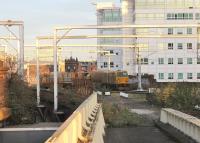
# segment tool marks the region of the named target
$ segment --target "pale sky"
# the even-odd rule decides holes
[[[25,44],[34,44],[36,36],[47,35],[51,34],[53,31],[53,27],[55,26],[70,25],[76,24],[74,25],[89,24],[96,24],[96,17],[95,6],[91,4],[91,2],[95,2],[95,0],[0,0],[1,3],[0,8],[0,19],[3,20],[19,20],[24,21],[25,31]],[[98,0],[101,1],[115,1],[113,0]]]

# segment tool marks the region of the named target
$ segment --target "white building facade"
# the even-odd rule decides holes
[[[99,52],[97,56],[97,68],[100,70],[107,70],[109,65],[109,60],[110,62],[110,70],[118,70],[123,69],[123,50],[122,48],[110,47],[105,47],[101,46],[103,47],[98,47],[98,50]],[[121,9],[120,7],[116,7],[113,3],[98,3],[97,6],[97,25],[122,25]],[[108,39],[104,38],[100,38],[96,40],[99,45],[122,45],[122,39],[118,38],[112,38]],[[97,34],[102,35],[107,35],[122,34],[122,33],[121,29],[98,29],[97,32]],[[110,51],[110,56],[109,58],[109,53],[102,53],[101,51],[105,51]]]
[[[128,40],[123,38],[122,44],[130,44],[132,43],[138,45],[135,47],[140,47],[139,53],[142,63],[142,68],[141,70],[143,74],[152,74],[158,82],[200,82],[200,60],[198,57],[199,50],[198,52],[199,39],[195,37],[196,38],[140,38]],[[134,24],[151,24],[155,25],[162,24],[196,24],[200,22],[200,0],[122,0],[122,23],[125,24]],[[122,30],[122,33],[126,34],[151,35],[184,35],[188,36],[193,35],[197,35],[199,30],[196,28],[188,27],[186,28],[166,28],[158,29],[160,28],[138,29],[132,29],[128,31]],[[137,65],[136,58],[138,53],[135,49],[126,53],[124,48],[122,54],[119,54],[123,57],[118,59],[123,59],[121,70],[127,70],[129,74],[133,75],[137,74]],[[130,67],[126,66],[128,60],[125,58],[130,58],[131,62],[129,63]],[[128,55],[128,53],[132,53],[132,55]],[[132,19],[128,18],[132,16]]]

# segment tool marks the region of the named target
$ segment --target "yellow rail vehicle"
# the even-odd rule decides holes
[[[127,85],[128,83],[128,76],[127,72],[123,71],[125,72],[117,72],[116,75],[117,73],[116,80],[116,84],[119,85]]]
[[[125,71],[97,71],[92,73],[91,74],[91,80],[96,83],[102,85],[106,85],[111,87],[115,87],[128,86],[128,73]]]

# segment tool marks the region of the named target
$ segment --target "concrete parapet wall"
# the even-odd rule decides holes
[[[93,140],[92,143],[103,143],[104,141],[103,137],[105,134],[105,129],[104,131],[105,123],[103,115],[102,109],[100,109],[99,116],[96,126],[94,132],[93,136]]]
[[[58,129],[46,142],[47,143],[77,143],[80,139],[81,141],[83,140],[88,142],[88,137],[89,137],[89,141],[95,143],[103,143],[103,135],[105,134],[104,129],[105,124],[101,107],[97,102],[97,93],[93,93],[90,97],[81,104],[73,113]],[[87,136],[82,133],[86,130],[90,132],[89,136]],[[89,126],[87,125],[90,124]]]
[[[161,114],[160,121],[163,123],[168,124],[174,127],[179,130],[186,135],[190,137],[197,142],[200,143],[200,119],[197,118],[187,114],[181,112],[173,109],[168,108],[164,108],[161,110]]]
[[[47,127],[49,128],[44,127],[42,128],[1,128],[0,131],[0,143],[40,143],[45,141],[57,128],[58,127]]]

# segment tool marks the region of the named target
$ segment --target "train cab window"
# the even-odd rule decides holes
[[[128,73],[127,72],[123,72],[123,76],[128,76]]]
[[[126,72],[119,72],[118,71],[117,76],[122,77],[127,77],[128,75],[128,73]]]

